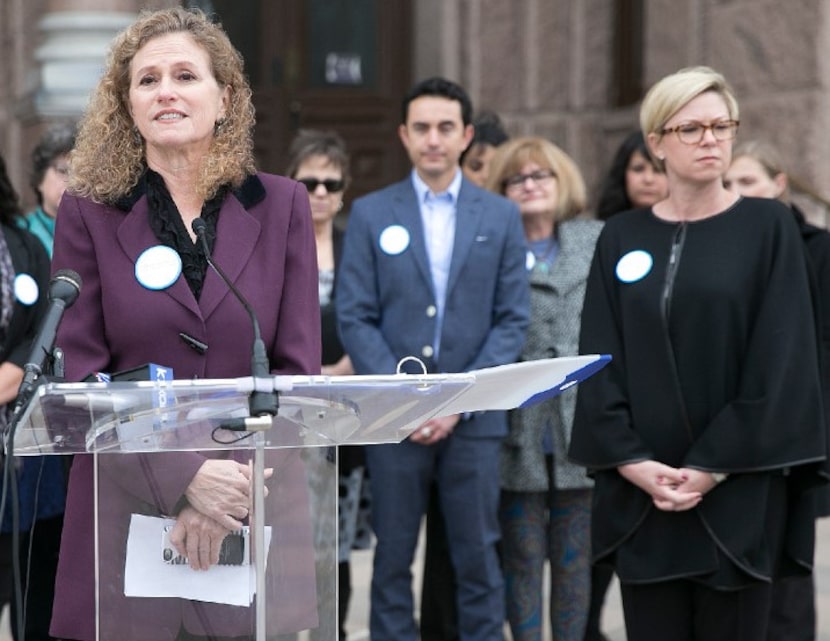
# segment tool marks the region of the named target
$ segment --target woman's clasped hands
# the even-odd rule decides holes
[[[663,511],[684,511],[696,507],[702,499],[717,483],[711,473],[689,468],[677,468],[652,460],[648,460],[619,466],[617,469],[622,476],[651,496],[654,506]]]
[[[253,498],[253,466],[230,460],[207,459],[200,468],[185,491],[187,505],[178,512],[175,525],[170,535],[170,541],[178,553],[186,557],[191,568],[197,570],[206,570],[219,562],[222,541],[231,532],[242,530],[244,520],[250,516]],[[273,476],[273,469],[265,469],[265,479]]]

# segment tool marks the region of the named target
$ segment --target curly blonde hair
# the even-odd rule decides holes
[[[171,9],[142,12],[136,22],[119,34],[112,44],[104,73],[91,98],[81,123],[76,145],[70,157],[71,175],[69,189],[77,194],[102,203],[113,203],[125,196],[134,188],[146,167],[144,143],[131,117],[129,100],[130,68],[134,56],[149,41],[160,36],[177,33],[186,33],[208,53],[214,77],[220,86],[229,88],[229,101],[224,121],[217,127],[208,153],[202,163],[197,184],[198,193],[206,200],[213,196],[222,185],[239,186],[247,176],[256,171],[253,155],[254,108],[251,99],[251,91],[243,72],[243,61],[220,26],[211,22],[201,10],[176,7]]]

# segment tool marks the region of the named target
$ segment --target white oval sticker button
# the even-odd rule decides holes
[[[150,290],[162,290],[172,285],[178,278],[182,271],[182,263],[179,255],[173,248],[163,245],[157,245],[144,250],[135,263],[135,272],[136,278],[141,285]]]
[[[388,255],[397,255],[406,250],[410,243],[410,235],[407,229],[400,225],[392,225],[385,228],[381,233],[379,237],[379,247]]]
[[[653,258],[648,252],[641,250],[635,250],[627,253],[618,260],[616,267],[616,275],[619,280],[626,283],[632,283],[640,280],[646,276],[651,270],[653,265]]]
[[[35,279],[30,275],[25,273],[17,274],[14,280],[14,293],[15,297],[21,304],[29,306],[34,304],[39,299],[39,288]]]

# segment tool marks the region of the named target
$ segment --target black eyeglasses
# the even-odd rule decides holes
[[[537,184],[544,183],[553,178],[556,177],[556,173],[550,169],[540,169],[527,174],[519,174],[508,178],[503,181],[503,187],[506,191],[518,189],[524,186],[527,180],[531,180]]]
[[[343,190],[345,185],[344,180],[331,179],[319,180],[315,178],[301,178],[297,181],[305,185],[309,193],[315,192],[319,185],[323,185],[327,192],[330,193],[339,192]]]

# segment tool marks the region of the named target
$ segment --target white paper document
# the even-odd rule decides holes
[[[528,405],[556,395],[589,377],[610,362],[610,356],[600,355],[583,355],[579,356],[534,360],[475,370],[469,373],[475,374],[475,384],[438,412],[438,416],[445,416],[457,413],[494,410],[507,410]]]
[[[166,563],[162,554],[163,528],[176,522],[171,519],[132,514],[127,544],[125,571],[125,597],[170,597],[247,607],[251,605],[255,591],[254,565],[216,565],[205,571],[192,570],[188,565]],[[270,547],[271,527],[265,526],[265,555]]]

